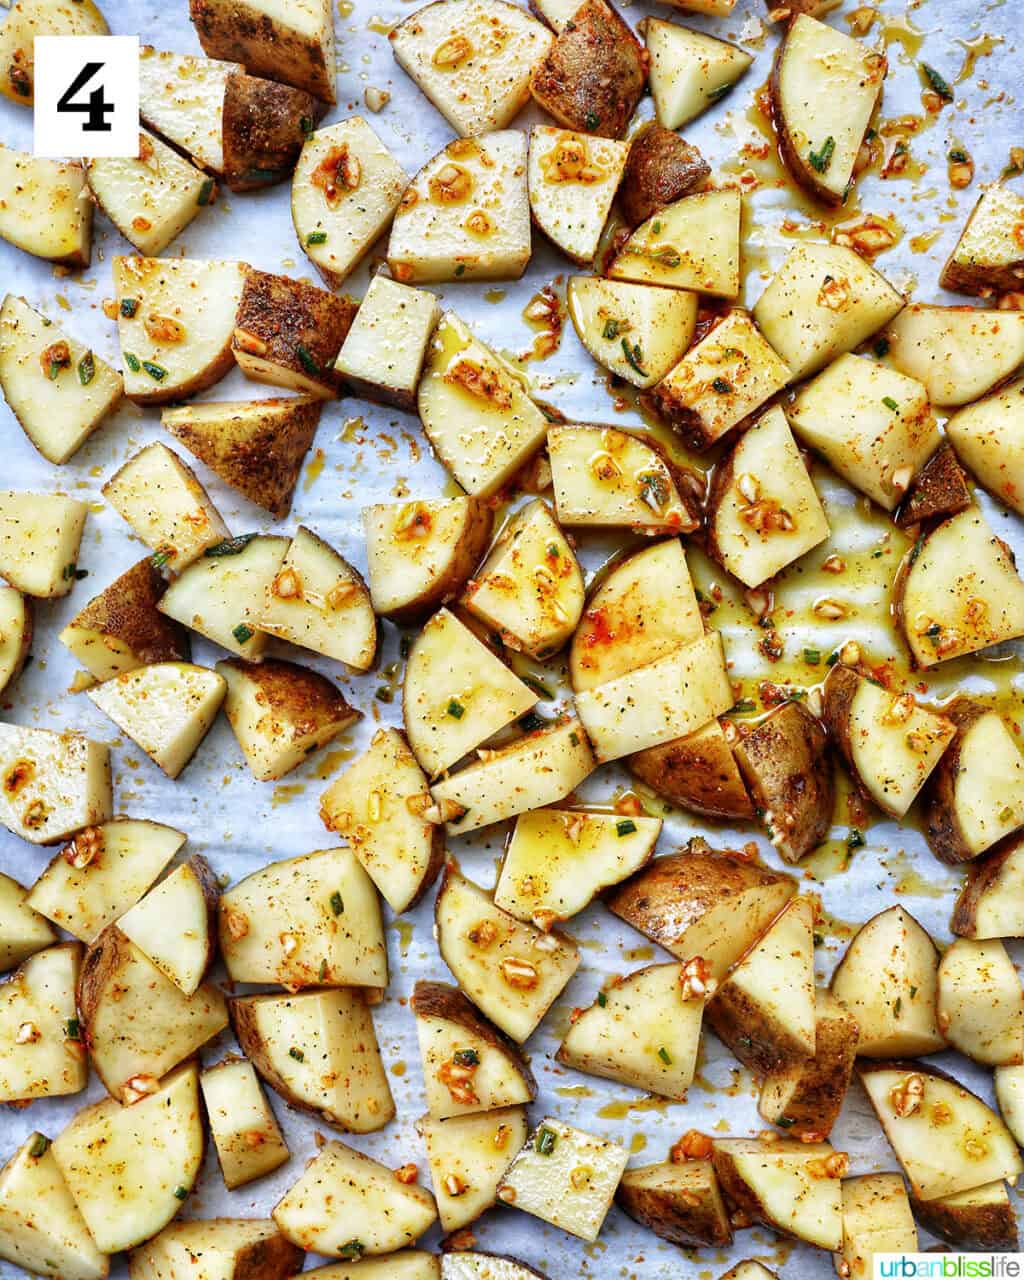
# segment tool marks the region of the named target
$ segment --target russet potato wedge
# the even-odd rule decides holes
[[[262,79],[237,69],[226,79],[221,117],[223,141],[224,181],[229,190],[241,192],[258,189],[281,182],[293,172],[306,140],[326,111],[325,103],[305,91],[278,82],[279,72],[275,71],[274,78]]]
[[[34,617],[31,599],[12,586],[0,585],[0,693],[16,680],[25,666],[28,659],[34,632]]]
[[[72,269],[88,267],[91,259],[92,217],[93,206],[89,197],[84,168],[80,164],[38,157],[0,144],[0,187],[5,194],[0,213],[0,237],[27,253]]]
[[[1024,837],[1012,835],[968,867],[966,880],[954,908],[951,926],[953,934],[979,939],[1017,937],[1024,937],[1024,897],[1019,890],[1020,878],[1024,868]]]
[[[0,722],[0,824],[33,844],[51,844],[111,817],[113,807],[108,747],[78,734],[31,728]]]
[[[912,1195],[910,1201],[914,1213],[924,1227],[938,1237],[962,1248],[984,1251],[1016,1250],[1018,1242],[1016,1214],[1002,1178],[989,1184],[953,1195],[926,1201]]]
[[[842,1185],[842,1248],[837,1258],[849,1267],[850,1280],[870,1280],[874,1273],[873,1262],[876,1253],[899,1252],[917,1252],[918,1236],[903,1178],[898,1173],[872,1173],[844,1179]]]
[[[593,261],[615,196],[623,176],[630,148],[628,144],[544,125],[536,125],[531,129],[528,171],[528,188],[531,212],[535,223],[557,247],[575,262],[585,266]]]
[[[10,970],[41,950],[58,941],[58,935],[43,915],[36,911],[28,901],[28,890],[12,877],[0,872],[0,972]]]
[[[175,869],[118,920],[118,929],[167,977],[188,997],[197,990],[213,960],[217,944],[216,920],[219,883],[209,863],[200,855],[194,855]]]
[[[441,315],[437,298],[427,290],[414,289],[379,274],[372,278],[335,363],[335,369],[347,386],[360,396],[411,411],[415,409],[417,388],[430,339]]]
[[[424,1142],[442,1229],[450,1233],[467,1225],[496,1203],[498,1186],[514,1156],[526,1142],[528,1132],[525,1107],[519,1106],[444,1120],[425,1115],[417,1123],[417,1130]]]
[[[989,187],[979,198],[950,257],[945,264],[939,279],[940,286],[948,290],[987,297],[993,292],[1010,292],[1020,289],[1024,276],[1024,245],[1021,240],[1024,223],[1024,199],[1015,191],[1000,182]]]
[[[887,360],[897,369],[925,384],[932,405],[942,407],[958,407],[978,399],[1014,374],[1024,359],[1024,312],[979,309],[965,306],[953,307],[915,303],[906,307],[885,329],[884,336],[888,344]]]
[[[727,1210],[710,1160],[688,1159],[681,1163],[667,1162],[633,1167],[625,1171],[616,1193],[616,1203],[631,1217],[663,1239],[684,1248],[704,1246],[728,1246],[732,1240],[732,1231]]]
[[[608,371],[642,389],[647,389],[664,377],[683,355],[694,333],[697,313],[697,296],[684,290],[666,289],[592,276],[570,276],[567,293],[568,310],[578,337],[594,360]]]
[[[223,112],[228,80],[241,69],[236,62],[174,53],[142,44],[139,53],[139,94],[140,116],[146,126],[192,157],[193,161],[203,169],[218,174],[225,170]]]
[[[842,1175],[848,1158],[825,1143],[806,1143],[783,1139],[768,1143],[755,1139],[715,1139],[712,1159],[725,1197],[748,1217],[784,1235],[789,1235],[824,1249],[839,1250],[842,1242]]]
[[[1018,378],[984,398],[957,410],[947,421],[945,430],[958,458],[987,490],[1017,513],[1024,514],[1024,379]]]
[[[283,1237],[272,1222],[255,1219],[219,1217],[172,1223],[152,1239],[132,1251],[129,1258],[129,1280],[170,1280],[187,1274],[189,1269],[197,1265],[202,1266],[201,1274],[226,1280],[287,1280],[303,1262],[302,1251]]]
[[[671,803],[698,814],[714,818],[747,820],[755,817],[755,810],[729,741],[734,729],[730,724],[728,734],[720,720],[715,719],[696,732],[644,750],[628,757],[629,772]]]
[[[978,940],[959,938],[945,952],[938,968],[937,1021],[942,1032],[952,1046],[977,1062],[993,1066],[1020,1065],[1024,1060],[1024,994],[1017,972],[1000,939]]]
[[[703,189],[712,171],[698,148],[654,120],[644,123],[632,134],[629,155],[618,200],[618,210],[628,228],[634,229],[657,213],[687,196]]]
[[[899,527],[911,532],[914,526],[960,513],[972,504],[973,498],[968,478],[948,440],[941,444],[917,473],[894,518]]]
[[[28,596],[49,599],[63,597],[71,591],[77,578],[79,550],[88,510],[86,504],[58,493],[33,493],[4,489],[0,494],[0,572],[14,588]]]
[[[216,1065],[202,1072],[200,1082],[208,1121],[225,1185],[230,1191],[277,1169],[291,1157],[251,1061],[230,1055]]]
[[[815,994],[815,1046],[814,1057],[769,1073],[762,1082],[758,1105],[759,1113],[771,1123],[779,1125],[791,1137],[824,1139],[828,1137],[838,1117],[851,1079],[859,1033],[855,1020],[828,991],[818,989]]]
[[[656,18],[648,18],[642,29],[650,60],[650,86],[658,121],[666,129],[677,130],[725,97],[748,69],[752,61],[751,55],[736,45],[703,32]]]
[[[107,35],[109,28],[99,8],[90,0],[75,3],[73,7],[60,0],[17,0],[0,30],[0,64],[4,69],[0,77],[0,94],[18,104],[32,106],[34,102],[34,40],[37,35]]]
[[[80,1092],[88,1084],[88,1058],[77,1018],[76,990],[83,948],[77,943],[63,943],[35,953],[0,985],[0,1103],[27,1103],[35,1099],[63,1096]]]
[[[690,290],[727,298],[737,298],[739,288],[741,194],[737,189],[727,188],[685,196],[654,214],[639,226],[618,252],[608,272],[612,278]]]

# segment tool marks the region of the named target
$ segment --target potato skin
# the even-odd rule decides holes
[[[224,660],[222,665],[231,667],[241,672],[258,687],[268,713],[282,714],[295,734],[310,732],[320,725],[354,712],[340,691],[330,680],[311,669],[278,659],[269,658],[257,663],[233,657]]]
[[[237,72],[227,79],[222,116],[225,184],[233,191],[248,191],[281,182],[290,176],[306,138],[326,112],[325,104],[310,94],[287,85]]]
[[[535,100],[565,128],[611,138],[621,138],[645,87],[650,57],[626,23],[605,0],[586,0],[556,39],[543,62],[534,71],[530,88]]]
[[[133,945],[114,923],[106,927],[86,950],[79,971],[76,998],[83,1042],[91,1054],[93,1046],[91,1024],[97,1014],[106,992],[119,971],[130,961]],[[93,1058],[93,1068],[112,1097],[118,1097],[116,1084],[103,1078],[99,1059]]]
[[[924,521],[946,518],[959,513],[971,505],[972,499],[966,476],[951,445],[947,441],[940,446],[920,471],[895,516],[896,525],[904,529]]]
[[[689,737],[683,737],[639,752],[628,758],[628,767],[633,774],[663,797],[694,813],[710,818],[746,820],[754,817],[754,808],[732,754],[727,745],[728,760],[717,750],[718,742],[706,749]]]
[[[697,147],[687,142],[674,132],[652,121],[641,129],[633,138],[620,189],[620,208],[630,228],[634,228],[671,203],[698,190],[710,175],[710,168]]]
[[[932,852],[940,861],[952,866],[971,861],[976,857],[965,844],[959,825],[955,803],[955,787],[959,772],[964,734],[990,709],[966,696],[959,696],[941,712],[957,726],[957,732],[926,782],[923,794],[925,802],[925,837]]]
[[[166,661],[190,660],[189,635],[183,626],[158,611],[156,606],[166,590],[167,584],[148,556],[131,567],[84,607],[71,621],[69,625],[94,630],[117,638],[129,647],[143,666]]]
[[[629,1216],[661,1238],[684,1248],[708,1246],[727,1246],[733,1241],[728,1219],[714,1212],[714,1205],[704,1198],[696,1205],[690,1203],[678,1192],[663,1188],[635,1186],[622,1181],[616,1192],[616,1202]]]
[[[346,1131],[338,1121],[325,1117],[319,1109],[300,1100],[291,1093],[286,1083],[276,1071],[272,1059],[265,1051],[254,1010],[253,997],[234,997],[227,1000],[229,1018],[232,1029],[245,1057],[251,1061],[257,1072],[294,1109],[316,1117],[320,1122],[340,1131]]]
[[[816,1044],[814,1057],[803,1065],[800,1080],[782,1115],[778,1118],[764,1116],[771,1122],[785,1128],[787,1136],[798,1137],[814,1134],[816,1140],[826,1140],[838,1118],[848,1089],[856,1056],[859,1031],[855,1019],[840,1009],[837,1013],[818,1019],[816,1025]]]
[[[946,1204],[942,1200],[922,1201],[908,1187],[908,1197],[914,1217],[933,1234],[955,1245],[974,1250],[1016,1250],[1018,1245],[1017,1227],[1012,1206],[1008,1203],[971,1206],[957,1206]]]
[[[232,1280],[285,1280],[301,1270],[305,1254],[303,1250],[280,1234],[246,1246],[236,1257]]]
[[[1009,835],[967,866],[967,876],[954,906],[950,927],[953,934],[971,938],[974,934],[976,909],[982,896],[999,877],[1006,861],[1020,846],[1024,838],[1024,834],[1018,832]],[[947,756],[956,745],[956,738],[947,752]]]

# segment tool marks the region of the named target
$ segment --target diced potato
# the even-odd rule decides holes
[[[381,274],[373,277],[335,363],[335,369],[355,394],[412,411],[415,407],[417,389],[429,342],[440,315],[437,299],[432,293],[402,285]]]
[[[649,860],[663,825],[661,819],[546,808],[519,816],[505,854],[495,892],[495,905],[517,918],[546,929],[577,914],[604,889],[623,881]]]
[[[442,1230],[452,1232],[467,1225],[496,1203],[498,1186],[515,1154],[526,1142],[528,1130],[525,1107],[512,1107],[443,1121],[425,1114],[417,1123],[417,1129],[424,1142]]]
[[[564,425],[551,428],[548,433],[548,447],[558,520],[561,524],[574,526],[627,527],[646,533],[691,533],[699,522],[677,486],[678,471],[666,460],[654,437],[609,427]]]
[[[219,662],[215,668],[226,683],[225,713],[252,773],[260,781],[275,781],[289,773],[359,718],[360,713],[349,705],[338,688],[319,672],[273,658],[256,664],[238,658]]]
[[[27,1103],[35,1099],[69,1095],[82,1091],[88,1083],[88,1059],[78,1024],[76,994],[82,951],[77,942],[48,947],[29,957],[0,987],[0,1103]]]
[[[224,171],[223,109],[228,81],[239,68],[234,61],[218,61],[198,56],[159,51],[148,45],[141,45],[139,61],[139,99],[141,120],[151,129],[191,156],[200,167],[218,174]]]
[[[48,461],[58,464],[66,462],[117,406],[123,394],[122,378],[106,362],[61,330],[22,299],[8,293],[0,310],[0,386],[6,401],[31,442]]]
[[[460,135],[471,136],[506,127],[529,99],[531,74],[553,44],[551,34],[518,6],[499,0],[437,0],[415,11],[389,31],[392,51],[399,64]]]
[[[519,1152],[498,1188],[499,1200],[588,1241],[596,1240],[613,1200],[615,1192],[628,1160],[628,1152],[619,1143],[587,1133],[548,1116],[539,1124],[531,1138]]]
[[[418,411],[426,434],[442,463],[469,494],[486,499],[502,488],[545,442],[549,421],[529,396],[524,378],[472,334],[471,330],[451,311],[445,313],[436,329],[418,391]]]
[[[741,194],[737,189],[728,188],[688,196],[667,206],[639,226],[618,252],[608,272],[611,278],[691,290],[728,298],[737,298],[739,287]]]
[[[447,824],[448,834],[454,835],[484,827],[564,799],[597,767],[588,739],[578,719],[567,718],[527,734],[496,750],[484,752],[478,760],[432,786],[431,792]]]
[[[695,731],[733,706],[734,698],[727,672],[720,634],[714,631],[662,657],[599,686],[577,693],[576,710],[591,741],[597,759],[603,763]]]
[[[1000,940],[977,941],[959,938],[945,952],[938,969],[937,1019],[940,1029],[952,1046],[974,1060],[990,1066],[1018,1065],[1024,1061],[1024,994],[1017,972]]]
[[[186,766],[215,720],[226,693],[226,682],[218,672],[186,662],[166,662],[133,669],[87,691],[91,700],[171,778],[176,778]]]
[[[487,893],[461,875],[452,863],[446,869],[435,904],[436,937],[441,955],[465,994],[500,1030],[520,1044],[527,1040],[577,969],[581,958],[575,944],[565,935],[544,932],[519,921],[496,907]]]
[[[459,593],[469,580],[482,557],[490,538],[493,514],[487,504],[476,497],[462,497],[450,499],[374,505],[363,509],[371,598],[376,613],[405,623],[444,603]]]
[[[295,995],[265,995],[234,998],[230,1003],[231,1023],[242,1049],[266,1081],[292,1106],[307,1112],[337,1130],[364,1133],[379,1130],[394,1118],[395,1110],[370,1011],[360,990],[346,988]]]
[[[162,1078],[228,1026],[227,1007],[219,989],[212,982],[201,985],[188,997],[168,978],[114,925],[108,927],[86,953],[78,984],[78,1004],[82,1035],[88,1047],[90,1062],[110,1094],[121,1103],[133,1105],[154,1095]]]
[[[748,313],[736,309],[730,312],[715,328],[690,349],[656,387],[653,394],[658,408],[692,448],[703,451],[735,427],[742,425],[790,380],[790,371],[767,342]]]
[[[939,278],[939,284],[944,289],[987,297],[992,291],[1006,292],[1019,290],[1024,279],[1024,198],[1000,182],[992,185],[979,198],[958,241]]]
[[[1024,1066],[1020,1065],[998,1066],[993,1074],[995,1096],[1002,1119],[1019,1145],[1024,1134]]]
[[[985,856],[969,866],[966,880],[954,908],[951,926],[952,932],[961,936],[976,938],[995,938],[1024,937],[1024,896],[1020,891],[1021,878],[1024,873],[1024,837],[1016,836],[1003,842]]]
[[[617,205],[627,228],[633,229],[676,202],[704,188],[711,173],[710,167],[696,146],[654,120],[649,120],[632,133],[629,155]]]
[[[615,375],[642,389],[648,389],[663,378],[684,354],[693,336],[697,314],[697,296],[686,291],[663,289],[598,277],[572,276],[568,284],[567,305],[578,337],[595,361]]]
[[[972,490],[966,473],[960,464],[952,447],[947,440],[942,442],[916,475],[906,496],[895,515],[896,524],[909,533],[913,532],[913,526],[954,515],[966,510],[973,502]]]
[[[91,825],[107,821],[113,812],[108,747],[78,734],[36,729],[0,722],[0,821],[11,832],[34,844],[52,844]]]
[[[914,477],[940,443],[938,427],[930,407],[924,385],[874,361],[847,354],[840,357],[799,392],[794,403],[786,408],[790,424],[803,443],[820,453],[838,474],[890,512],[902,501]]]
[[[986,489],[1019,514],[1024,514],[1024,379],[1017,379],[991,395],[957,410],[945,423],[945,431],[959,459]]]
[[[853,1016],[861,1030],[857,1053],[868,1058],[910,1057],[938,1052],[946,1046],[936,1022],[937,975],[939,955],[933,941],[916,919],[899,906],[893,906],[871,918],[856,932],[832,978],[830,991]]]
[[[51,599],[69,594],[76,580],[78,555],[88,509],[85,503],[56,493],[43,494],[12,490],[0,491],[0,571],[13,587],[29,596]]]
[[[709,817],[748,820],[755,816],[755,809],[731,746],[732,727],[728,736],[721,722],[715,719],[698,731],[634,754],[627,761],[630,772],[658,794],[673,803],[696,814]]]
[[[858,1045],[858,1028],[854,1019],[827,990],[818,989],[815,994],[815,1048],[813,1057],[768,1073],[763,1079],[758,1104],[759,1113],[768,1121],[785,1129],[787,1136],[807,1141],[827,1138],[838,1118],[850,1083]]]
[[[531,131],[528,176],[530,208],[535,222],[554,244],[576,262],[585,265],[593,261],[615,195],[621,181],[629,152],[629,144],[536,124]]]
[[[204,488],[187,465],[160,441],[155,441],[132,456],[103,486],[102,494],[127,522],[142,541],[158,553],[154,560],[178,573],[210,547],[230,537],[229,531]]]
[[[161,416],[161,424],[219,477],[249,499],[279,517],[287,516],[302,467],[320,419],[322,402],[318,397],[297,396],[283,399],[195,404],[165,409]]]
[[[0,972],[12,969],[37,952],[57,942],[57,934],[46,919],[28,903],[28,891],[18,882],[0,871]]]
[[[200,855],[194,855],[177,868],[118,920],[118,928],[148,959],[187,996],[195,994],[215,955],[217,943],[216,920],[219,884],[208,862]]]
[[[49,1139],[37,1131],[31,1133],[0,1171],[0,1257],[29,1272],[57,1280],[104,1280],[109,1271],[109,1258],[98,1249],[78,1209],[51,1150]]]
[[[84,170],[80,164],[38,157],[0,144],[0,189],[5,193],[0,209],[0,237],[27,253],[69,268],[86,268],[91,261],[92,211]]]
[[[681,1163],[670,1161],[626,1169],[616,1193],[616,1203],[635,1220],[662,1238],[686,1248],[702,1245],[728,1246],[733,1238],[728,1212],[721,1194],[711,1160],[688,1159]]]
[[[724,1194],[747,1217],[774,1230],[825,1249],[840,1250],[842,1243],[842,1175],[848,1162],[844,1153],[836,1152],[826,1143],[806,1143],[784,1139],[767,1143],[754,1139],[715,1139],[712,1160]]]
[[[197,1268],[195,1280],[288,1280],[303,1263],[303,1252],[285,1239],[272,1222],[253,1219],[219,1217],[175,1222],[132,1252],[129,1258],[129,1280],[173,1280],[184,1277]]]
[[[253,873],[220,895],[220,948],[229,974],[235,982],[279,984],[294,992],[311,985],[381,987],[387,985],[387,959],[380,908],[373,884],[350,849],[334,848],[270,864]]]
[[[225,1185],[230,1191],[264,1176],[288,1161],[290,1152],[250,1061],[233,1056],[202,1072],[200,1082],[209,1125]]]
[[[931,529],[908,553],[895,587],[895,610],[914,661],[921,667],[928,667],[1024,634],[1024,588],[1009,547],[992,532],[980,510],[974,506]]]
[[[458,279],[517,279],[523,274],[532,252],[525,135],[516,130],[503,130],[472,138],[455,139],[428,161],[404,191],[395,214],[386,256],[394,278],[403,283],[443,282]]]
[[[913,1195],[910,1201],[913,1210],[922,1226],[937,1236],[963,1248],[975,1248],[981,1250],[1016,1250],[1018,1243],[1016,1214],[1002,1178],[993,1182],[950,1196],[924,1201]]]
[[[850,1280],[871,1280],[874,1274],[874,1258],[877,1253],[917,1252],[919,1247],[917,1231],[902,1176],[894,1173],[874,1173],[846,1179],[842,1182],[842,1222],[843,1234],[841,1258],[849,1268]]]
[[[177,258],[115,257],[112,265],[118,312],[118,332],[125,369],[125,393],[139,404],[155,404],[187,398],[217,383],[233,366],[232,337],[248,269],[242,262]]]
[[[308,1165],[302,1175],[272,1210],[272,1217],[285,1236],[306,1250],[356,1261],[366,1254],[388,1253],[414,1242],[435,1222],[437,1214],[433,1196],[416,1183],[402,1183],[391,1169],[339,1142],[329,1142]]]
[[[98,826],[86,827],[57,855],[36,881],[27,899],[28,905],[74,936],[91,945],[102,931],[137,903],[186,841],[184,833],[152,821],[118,818]]]
[[[0,693],[13,683],[21,672],[28,658],[34,633],[33,610],[30,598],[24,596],[14,587],[0,585]]]
[[[914,303],[906,307],[885,330],[884,337],[888,344],[887,360],[897,369],[923,383],[933,405],[957,407],[978,399],[1015,372],[1024,359],[1024,312],[980,309],[969,307],[947,307]]]
[[[545,1280],[541,1273],[516,1259],[487,1253],[471,1251],[443,1252],[440,1259],[440,1280]],[[408,1280],[421,1280],[418,1276],[410,1276]],[[543,0],[549,8],[553,0]],[[375,1280],[368,1275],[366,1280]],[[350,1280],[360,1280],[357,1276]],[[390,1274],[386,1280],[391,1280]],[[398,1280],[405,1280],[404,1276]]]
[[[161,1081],[157,1090],[129,1107],[108,1098],[80,1110],[54,1142],[51,1149],[76,1204],[99,1250],[110,1254],[136,1246],[159,1232],[181,1209],[199,1174],[205,1147],[196,1065],[188,1062]]]
[[[360,574],[331,547],[310,530],[300,525],[288,546],[286,554],[262,590],[263,600],[255,606],[255,616],[261,631],[340,661],[356,671],[367,671],[373,664],[377,649],[377,625],[366,586]]]
[[[32,107],[34,100],[34,41],[36,36],[107,35],[109,29],[100,11],[92,0],[77,0],[73,7],[62,0],[16,0],[0,31],[0,94],[16,103]]]
[[[830,529],[822,504],[781,408],[773,407],[742,435],[726,457],[716,466],[708,501],[708,548],[711,555],[746,586],[756,588],[829,537]]]
[[[905,305],[904,298],[870,265],[851,249],[840,245],[808,243],[796,246],[778,268],[752,312],[759,328],[790,369],[791,378],[794,382],[820,370],[837,356],[851,351],[893,318]]]
[[[668,129],[676,130],[725,97],[748,69],[753,59],[750,54],[738,46],[700,31],[649,16],[644,23],[643,33],[650,58],[650,87],[659,124]]]

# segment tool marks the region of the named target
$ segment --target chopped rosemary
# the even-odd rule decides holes
[[[835,139],[830,134],[823,143],[819,151],[809,150],[808,159],[811,166],[818,173],[825,173],[829,168],[835,149]]]

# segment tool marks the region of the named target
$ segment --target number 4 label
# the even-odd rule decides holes
[[[138,154],[139,120],[139,37],[119,36],[39,36],[35,41],[34,154],[49,157],[133,157]]]

